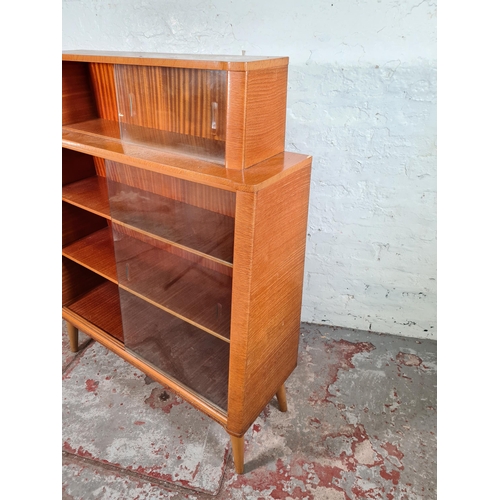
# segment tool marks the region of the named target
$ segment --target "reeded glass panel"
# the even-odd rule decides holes
[[[223,71],[126,65],[115,65],[115,80],[121,137],[123,141],[164,150],[224,165],[225,155],[227,92],[227,72]]]

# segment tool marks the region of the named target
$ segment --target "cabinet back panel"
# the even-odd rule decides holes
[[[94,232],[107,227],[107,223],[106,219],[68,203],[62,202],[62,245],[63,247]]]
[[[65,148],[62,148],[62,186],[96,175],[96,171],[92,156]]]
[[[106,166],[105,162],[107,161],[102,158],[96,157],[94,157],[94,162],[96,173],[99,176],[106,177]]]
[[[62,66],[62,126],[69,124],[98,118],[97,110],[95,102],[87,63],[74,62],[70,61],[63,61]]]
[[[116,90],[114,70],[114,64],[107,64],[89,63],[89,69],[99,117],[108,120],[118,121],[118,114],[116,98]]]
[[[209,332],[213,332],[217,336],[229,339],[229,332],[231,305],[231,278],[202,266],[191,260],[187,260],[134,237],[116,230],[118,224],[114,224],[114,246],[118,279],[120,285],[160,307],[164,308]]]
[[[67,258],[62,257],[62,305],[67,306],[78,297],[88,292],[106,281],[104,278]]]

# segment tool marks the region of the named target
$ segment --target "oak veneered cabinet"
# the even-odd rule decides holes
[[[287,410],[284,384],[297,362],[311,165],[311,157],[284,151],[288,58],[272,58],[88,52],[63,53],[62,202],[62,313],[67,322],[72,349],[78,349],[78,328],[223,425],[231,436],[237,472],[243,472],[243,435],[275,394],[282,412]]]

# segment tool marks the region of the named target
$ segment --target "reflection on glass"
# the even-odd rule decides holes
[[[227,410],[228,375],[229,359],[229,344],[167,313],[145,301],[125,291],[120,289],[125,346],[134,353],[155,366],[169,376],[223,410]]]
[[[121,138],[125,143],[137,144],[205,160],[224,165],[225,158],[227,91],[227,72],[207,70],[125,65],[115,65],[115,78]]]
[[[118,280],[121,286],[143,297],[153,303],[215,335],[229,339],[231,300],[231,282],[230,269],[223,273],[227,268],[173,246],[161,242],[113,223],[113,234]]]

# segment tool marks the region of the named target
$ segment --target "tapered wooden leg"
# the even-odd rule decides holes
[[[78,329],[73,325],[67,321],[66,322],[67,330],[70,344],[70,348],[72,352],[78,352]]]
[[[233,458],[235,466],[235,469],[238,474],[243,474],[244,470],[244,436],[240,437],[236,437],[231,435],[231,439],[233,454]]]
[[[278,390],[277,394],[276,392],[276,398],[277,396],[279,410],[282,412],[286,412],[287,410],[287,405],[286,394],[285,385],[283,384]]]

